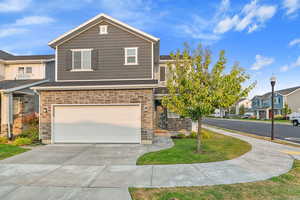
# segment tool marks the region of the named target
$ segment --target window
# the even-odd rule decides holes
[[[26,72],[27,74],[31,74],[32,72],[32,67],[26,67]]]
[[[92,49],[76,49],[72,50],[72,71],[91,71],[91,53]]]
[[[166,71],[166,67],[160,67],[160,81],[165,81]]]
[[[19,67],[18,70],[18,74],[21,75],[25,74],[25,68],[23,67]]]
[[[30,77],[32,74],[32,67],[18,67],[18,72],[17,79],[26,79],[30,78]]]
[[[105,25],[100,25],[99,28],[99,33],[100,35],[105,34],[107,34],[107,27],[109,26]]]
[[[138,48],[136,47],[132,47],[134,48],[125,48],[125,65],[137,65],[138,63]]]
[[[177,119],[181,118],[179,117],[181,116],[173,112],[167,111],[167,114],[168,118]]]

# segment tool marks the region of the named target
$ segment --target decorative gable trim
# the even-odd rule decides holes
[[[53,40],[48,43],[49,46],[54,47],[59,45],[69,40],[64,41],[64,38],[86,26],[88,26],[74,36],[70,38],[72,38],[76,36],[90,28],[102,22],[104,20],[100,20],[99,23],[94,24],[90,26],[87,25],[91,23],[93,23],[92,22],[101,18],[107,19],[118,25],[125,28],[122,28],[128,32],[138,35],[140,35],[143,39],[152,41],[156,42],[159,41],[159,38],[157,38],[151,35],[137,29],[107,15],[102,13],[89,20],[73,29],[65,33],[57,38]]]

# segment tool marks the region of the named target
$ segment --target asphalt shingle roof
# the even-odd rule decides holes
[[[14,88],[25,85],[31,84],[36,82],[43,81],[40,79],[33,79],[29,80],[6,80],[0,81],[0,89],[5,89],[3,90]]]
[[[6,52],[2,50],[0,50],[0,59],[7,60],[40,60],[53,59],[56,57],[52,54],[48,55],[23,55],[17,56]]]

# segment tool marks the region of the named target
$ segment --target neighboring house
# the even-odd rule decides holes
[[[238,115],[240,114],[240,108],[243,107],[245,108],[245,112],[249,111],[250,108],[251,110],[251,104],[252,104],[251,100],[250,100],[246,98],[243,98],[241,99],[234,105],[235,109],[235,114]]]
[[[166,77],[166,60],[164,56],[160,60],[159,47],[160,43],[159,39],[103,14],[101,14],[48,43],[55,51],[56,61],[55,65],[56,73],[54,82],[50,82],[31,88],[39,93],[40,101],[40,137],[44,143],[152,143],[153,133],[158,121],[156,111],[161,110],[160,103],[165,90],[164,85]],[[168,116],[164,116],[164,120],[168,120]],[[162,109],[166,113],[166,109]]]
[[[300,112],[300,86],[296,87],[281,90],[275,91],[274,104],[274,115],[282,115],[282,108],[283,110],[285,104],[287,104],[292,111],[293,112]],[[271,105],[272,101],[271,98],[271,94],[270,92],[263,95],[253,97],[252,102],[252,108],[254,111],[257,119],[269,119],[271,116]]]
[[[1,103],[1,135],[8,135],[9,137],[13,134],[19,134],[23,129],[23,120],[26,115],[32,114],[38,111],[38,96],[29,88],[31,87],[45,82],[54,77],[54,55],[42,55],[20,56],[16,56],[0,50],[0,81]]]

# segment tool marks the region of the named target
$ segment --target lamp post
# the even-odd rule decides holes
[[[274,76],[272,76],[270,80],[271,85],[272,87],[272,91],[271,104],[272,108],[271,109],[271,118],[272,122],[271,129],[271,140],[274,140],[274,88],[276,81],[276,77]]]

